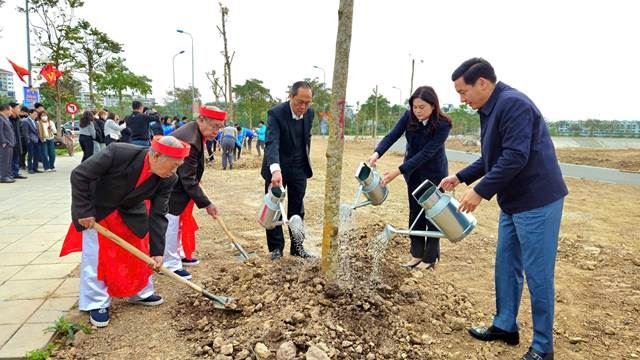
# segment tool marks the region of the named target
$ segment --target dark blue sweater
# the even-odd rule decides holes
[[[408,182],[414,173],[424,179],[441,179],[447,176],[448,172],[448,162],[446,157],[444,144],[448,136],[451,126],[448,122],[443,120],[439,120],[434,133],[429,122],[426,126],[419,122],[415,131],[407,130],[407,127],[410,120],[410,112],[406,111],[393,128],[381,141],[375,151],[381,156],[404,134],[407,140],[407,144],[404,163],[398,168]]]
[[[479,111],[481,126],[481,158],[456,174],[460,181],[470,184],[483,177],[473,189],[487,201],[497,194],[498,204],[505,213],[513,214],[541,207],[560,199],[568,194],[556,156],[555,150],[542,115],[536,106],[527,96],[503,83],[499,82],[485,105]]]

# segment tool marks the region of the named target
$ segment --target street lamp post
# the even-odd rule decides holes
[[[177,53],[173,56],[172,63],[173,85],[173,89],[174,101],[173,105],[174,115],[177,115],[176,107],[177,97],[176,93],[175,76],[175,60],[177,56],[184,53],[186,51],[182,50],[181,51]]]
[[[179,29],[175,30],[179,33],[188,35],[191,39],[191,44],[192,64],[192,112],[193,110],[193,104],[195,104],[195,97],[196,99],[195,92],[195,82],[194,77],[195,79],[194,73],[195,75],[194,68],[195,68],[194,63],[194,40],[192,34],[181,29]],[[192,117],[193,119],[193,115],[192,113]]]
[[[28,70],[29,72],[28,85],[30,89],[32,86],[32,77],[31,73],[32,67],[31,61],[30,44],[30,30],[29,9],[29,0],[25,0],[25,4],[26,26],[26,34],[27,44]]]
[[[412,56],[411,69],[411,79],[410,90],[410,94],[414,93],[413,92],[414,74],[415,67],[415,63],[416,59],[410,54],[409,55],[411,58]],[[420,63],[423,63],[424,61],[425,60],[419,59]]]
[[[400,99],[399,103],[402,107],[404,105],[403,101],[402,92],[401,88],[400,88],[396,86],[391,87],[399,91],[399,99]],[[400,109],[399,112],[398,117],[400,117],[401,116]]]
[[[323,73],[323,83],[326,89],[326,76],[325,69],[319,66],[315,65],[314,64],[313,68],[320,69]]]

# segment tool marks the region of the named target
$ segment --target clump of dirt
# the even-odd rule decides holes
[[[251,354],[259,343],[264,344],[272,353],[292,342],[297,353],[302,354],[314,346],[332,358],[355,359],[385,359],[399,356],[414,359],[437,358],[450,358],[453,354],[443,349],[432,349],[429,345],[442,342],[443,338],[432,334],[452,334],[463,330],[474,317],[473,306],[467,294],[456,290],[454,285],[430,275],[429,271],[410,271],[387,261],[387,256],[381,260],[379,278],[371,279],[372,255],[367,250],[368,242],[383,230],[382,223],[365,229],[351,232],[349,253],[341,256],[342,261],[348,261],[350,272],[349,281],[331,282],[324,277],[318,262],[286,257],[276,262],[261,258],[254,258],[251,262],[228,264],[213,268],[210,277],[203,279],[203,283],[211,292],[234,296],[243,310],[239,315],[214,309],[209,301],[197,295],[189,295],[179,301],[179,306],[173,309],[179,330],[189,334],[192,356],[209,357],[235,354],[234,359]],[[391,240],[389,251],[402,251],[395,240]],[[230,344],[234,350],[229,353]]]

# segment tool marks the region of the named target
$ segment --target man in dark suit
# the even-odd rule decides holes
[[[153,141],[150,149],[123,143],[114,143],[76,167],[71,174],[72,197],[71,212],[73,222],[63,244],[61,256],[77,251],[83,251],[80,272],[79,310],[90,312],[90,322],[99,328],[108,325],[111,297],[129,297],[129,302],[149,306],[160,305],[164,300],[155,294],[151,277],[152,272],[147,265],[93,229],[97,222],[153,258],[156,271],[162,264],[167,223],[166,216],[171,191],[177,179],[175,172],[189,152],[189,146],[175,138],[169,136]]]
[[[41,145],[36,120],[38,113],[36,109],[31,109],[29,112],[28,117],[22,120],[22,126],[24,135],[27,142],[27,149],[28,153],[27,162],[27,169],[29,174],[40,173],[43,171],[38,170],[38,164],[41,159]]]
[[[300,81],[293,84],[291,88],[288,101],[275,106],[268,111],[268,122],[264,156],[261,174],[265,181],[265,192],[269,191],[269,186],[278,187],[283,186],[287,188],[288,205],[287,216],[299,215],[304,220],[304,198],[308,179],[313,175],[309,154],[311,138],[311,130],[314,117],[314,112],[310,105],[312,101],[312,90],[308,82]],[[271,230],[266,230],[268,248],[273,260],[282,257],[285,241],[281,225]],[[306,258],[315,257],[305,251],[302,243],[296,244],[291,240],[290,251],[291,255]],[[290,239],[295,239],[290,232]]]
[[[192,213],[194,206],[206,209],[207,213],[215,219],[218,214],[218,210],[200,186],[205,167],[204,158],[204,142],[214,138],[217,133],[224,125],[226,113],[214,107],[200,107],[197,120],[186,124],[171,133],[171,135],[191,146],[189,155],[177,171],[178,181],[174,187],[169,202],[169,211],[166,217],[168,221],[166,236],[166,244],[164,254],[164,266],[178,275],[186,279],[191,279],[191,274],[187,271],[182,266],[194,266],[200,262],[192,256],[195,249],[195,233],[198,228]],[[179,250],[180,243],[185,257],[183,257]]]
[[[13,158],[13,152],[16,141],[13,128],[9,118],[11,114],[11,110],[10,106],[6,104],[2,104],[0,107],[0,183],[12,183],[16,181],[13,178],[11,163]]]
[[[452,79],[461,101],[478,110],[481,128],[481,158],[457,173],[442,180],[440,186],[452,191],[461,181],[469,185],[482,178],[475,186],[465,193],[460,202],[460,211],[473,212],[483,199],[490,200],[495,194],[501,210],[499,220],[495,267],[496,313],[491,327],[474,327],[469,330],[470,336],[483,341],[500,340],[512,345],[519,344],[519,332],[517,320],[525,273],[530,294],[533,323],[533,337],[531,346],[522,360],[553,360],[554,272],[564,197],[568,194],[556,156],[553,144],[541,112],[525,94],[497,80],[494,70],[490,63],[480,58],[473,58],[466,61],[453,72]]]
[[[13,149],[12,168],[12,174],[11,174],[14,179],[26,179],[28,178],[20,173],[20,160],[22,156],[22,148],[23,150],[21,131],[22,133],[21,123],[22,121],[20,117],[22,114],[21,106],[18,103],[14,102],[10,104],[12,113],[9,119],[13,128],[15,140],[16,143]],[[23,109],[27,109],[24,106]]]

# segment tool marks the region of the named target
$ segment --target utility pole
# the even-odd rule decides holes
[[[375,103],[374,122],[372,137],[374,141],[374,146],[375,144],[377,133],[378,113],[378,86],[377,84],[374,90],[375,99]]]
[[[32,70],[31,58],[30,49],[30,30],[29,7],[29,0],[25,0],[25,4],[26,24],[26,30],[27,50],[28,70],[29,72],[28,85],[30,89],[32,86],[32,78],[31,74]]]

